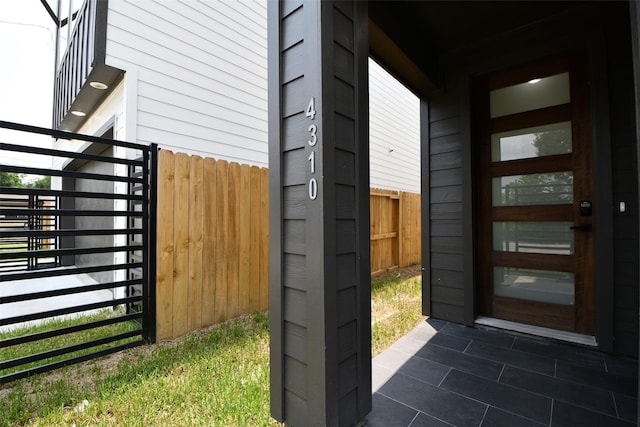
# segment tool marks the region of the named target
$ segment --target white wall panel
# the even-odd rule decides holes
[[[109,5],[107,40],[107,63],[128,70],[136,69],[137,75],[137,111],[135,115],[137,143],[156,143],[167,149],[262,166],[267,166],[267,117],[266,2],[227,0],[203,1],[140,1],[110,0]]]
[[[407,191],[416,193],[420,193],[420,110],[419,99],[405,87],[391,76],[374,61],[370,59],[369,64],[370,128],[370,187]]]

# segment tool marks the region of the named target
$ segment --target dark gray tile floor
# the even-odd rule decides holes
[[[497,427],[545,426],[558,427],[600,427],[635,426],[637,417],[638,364],[636,360],[615,357],[587,348],[503,332],[469,328],[451,323],[428,319],[373,360],[373,410],[366,420],[366,427],[418,427],[422,426]]]

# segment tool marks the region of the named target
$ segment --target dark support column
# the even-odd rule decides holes
[[[271,415],[293,426],[355,426],[371,411],[370,265],[369,254],[368,59],[367,3],[359,1],[340,2],[309,0],[268,2],[269,47],[270,258],[271,374]]]
[[[637,164],[640,165],[640,6],[634,1],[630,1],[630,14],[633,62],[635,84],[636,130],[636,135],[637,153],[638,159]],[[640,411],[638,411],[638,425],[640,425]],[[638,406],[640,409],[640,395],[638,398]],[[640,189],[640,176],[638,176],[639,184]],[[638,379],[640,385],[640,375]]]

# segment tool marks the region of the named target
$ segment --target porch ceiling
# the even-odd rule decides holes
[[[582,5],[583,1],[414,1],[384,0],[386,1],[369,1],[370,37],[371,55],[415,90],[424,94],[440,86],[440,62],[444,54],[464,47],[526,26],[554,15]]]

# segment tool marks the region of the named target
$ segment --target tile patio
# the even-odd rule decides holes
[[[558,427],[624,427],[636,425],[638,364],[636,360],[612,356],[588,348],[498,331],[471,328],[432,319],[428,319],[373,360],[373,410],[366,420],[366,427],[420,427],[424,426],[495,427],[545,426]]]

